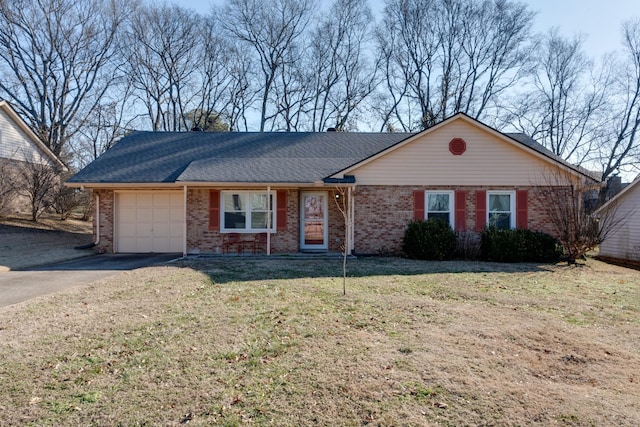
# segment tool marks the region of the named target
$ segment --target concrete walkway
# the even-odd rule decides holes
[[[122,272],[166,262],[182,257],[180,254],[106,254],[86,257],[74,260],[36,267],[21,271],[12,271],[0,273],[0,307],[12,305],[43,295],[51,294],[69,288],[86,285],[92,282]]]

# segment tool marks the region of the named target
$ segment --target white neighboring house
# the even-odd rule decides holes
[[[9,173],[14,172],[18,167],[27,163],[32,163],[46,165],[60,171],[67,171],[66,166],[44,144],[17,113],[7,101],[0,100],[0,166],[1,170],[0,195],[0,208],[17,206],[21,201],[13,195],[9,197],[2,192],[8,183]]]
[[[640,264],[640,175],[633,182],[628,185],[620,192],[598,210],[602,211],[612,207],[611,211],[614,215],[613,222],[619,221],[621,226],[618,226],[608,235],[600,246],[599,256],[606,259],[611,259],[615,261],[624,261]]]

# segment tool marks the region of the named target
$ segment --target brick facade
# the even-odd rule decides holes
[[[528,190],[528,228],[554,235],[554,229],[546,212],[545,205],[550,200],[557,200],[549,194],[560,190],[556,187],[473,187],[377,186],[358,186],[353,191],[355,207],[354,228],[354,253],[359,254],[397,254],[401,252],[402,239],[407,225],[413,218],[413,191],[433,190],[466,190],[465,230],[475,230],[475,215],[476,191],[481,190]],[[218,254],[222,252],[222,232],[209,229],[209,188],[191,188],[187,194],[187,252],[191,254]],[[300,249],[300,195],[306,189],[287,189],[287,223],[286,230],[276,232],[271,235],[271,243],[272,253],[297,253]],[[94,199],[99,196],[100,216],[100,241],[96,249],[103,252],[114,252],[114,190],[94,190]],[[313,192],[326,191],[328,214],[328,251],[333,252],[340,252],[344,243],[345,233],[344,219],[335,202],[336,191],[332,189],[321,190],[316,188],[308,188]],[[252,240],[255,234],[243,234],[244,240]],[[94,239],[97,237],[94,222]]]
[[[476,191],[486,191],[499,190],[507,191],[528,190],[528,228],[554,235],[555,231],[544,204],[557,199],[549,196],[550,192],[563,191],[557,187],[477,187],[473,186],[459,187],[397,186],[358,186],[354,192],[355,218],[354,252],[358,254],[400,254],[404,232],[408,224],[413,218],[413,191],[435,190],[450,191],[462,190],[466,192],[465,230],[471,231],[475,229],[476,197]]]
[[[105,253],[113,253],[114,249],[114,223],[115,217],[114,213],[115,203],[115,194],[113,190],[93,190],[93,215],[94,219],[93,232],[94,242],[98,239],[96,224],[99,224],[100,229],[99,238],[99,242],[96,248],[97,251]],[[95,220],[98,216],[96,210],[99,204],[99,221]],[[99,199],[99,203],[96,203],[96,199]]]
[[[189,189],[187,199],[188,206],[187,213],[187,247],[189,253],[221,253],[223,234],[218,230],[209,230],[208,223],[209,189]],[[271,235],[271,253],[294,253],[300,250],[300,195],[305,189],[287,189],[286,230],[280,230]],[[334,203],[335,191],[327,191],[328,225],[328,250],[332,252],[340,251],[344,237],[344,219]],[[251,241],[256,235],[249,233],[243,234],[243,239]],[[308,190],[318,192],[317,188]],[[276,190],[272,190],[275,198]]]

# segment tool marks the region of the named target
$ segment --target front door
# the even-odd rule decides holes
[[[327,193],[321,192],[303,192],[301,195],[301,250],[328,250],[327,239]]]

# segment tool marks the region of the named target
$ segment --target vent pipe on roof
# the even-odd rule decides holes
[[[326,132],[337,132],[337,129],[334,127],[331,127],[327,128]]]

